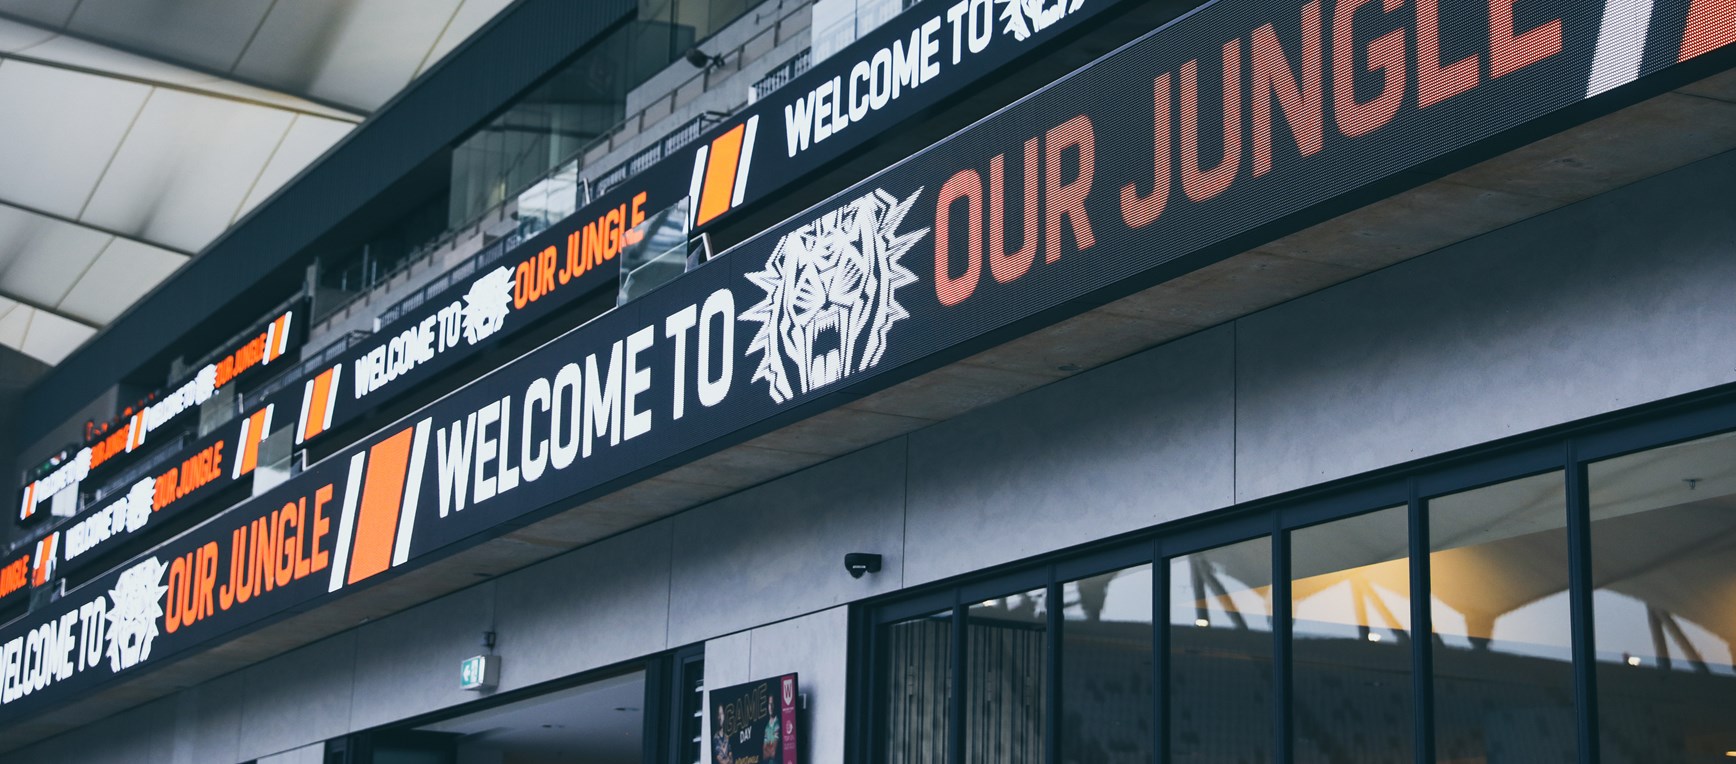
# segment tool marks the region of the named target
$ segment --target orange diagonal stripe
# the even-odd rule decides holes
[[[285,314],[272,322],[274,330],[268,333],[270,341],[264,350],[263,361],[267,363],[277,358],[277,349],[282,340],[283,333],[285,329],[285,320],[289,314]]]
[[[260,445],[266,434],[264,430],[266,409],[262,409],[249,417],[249,433],[247,442],[242,444],[240,475],[250,474],[257,466]]]
[[[354,537],[354,550],[348,574],[348,583],[352,584],[385,570],[390,564],[405,482],[410,448],[414,427],[407,428],[372,447],[369,453]]]
[[[1685,61],[1715,50],[1736,41],[1736,0],[1692,0],[1685,30],[1683,44],[1679,60]]]
[[[697,224],[704,224],[727,211],[730,207],[745,130],[745,125],[738,125],[714,140],[710,147],[697,219]]]
[[[313,384],[313,389],[307,410],[304,414],[305,420],[305,432],[304,439],[310,439],[322,431],[324,427],[325,415],[333,374],[333,370],[329,369],[316,377]]]

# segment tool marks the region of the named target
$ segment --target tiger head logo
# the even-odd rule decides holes
[[[1068,14],[1079,10],[1085,0],[996,0],[1003,5],[1001,17],[1006,23],[1005,31],[1013,35],[1017,41],[1023,41],[1058,22]]]
[[[898,229],[924,189],[919,188],[902,201],[884,190],[873,190],[782,236],[763,270],[747,274],[749,280],[766,291],[766,297],[742,313],[739,319],[760,324],[748,350],[762,354],[752,381],[766,380],[772,400],[779,404],[878,365],[885,352],[893,324],[910,316],[896,298],[897,289],[917,281],[915,274],[900,263],[904,255],[931,231],[927,228],[899,234]]]

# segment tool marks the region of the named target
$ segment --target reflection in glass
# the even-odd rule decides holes
[[[1041,589],[973,604],[967,609],[966,666],[967,695],[964,716],[965,760],[974,764],[1037,764],[1044,759],[1043,737],[1045,660],[1048,643],[1046,591]]]
[[[1429,507],[1431,601],[1437,762],[1493,763],[1572,762],[1575,757],[1575,724],[1568,586],[1569,565],[1563,474],[1556,472],[1489,486],[1432,500]]]
[[[1597,463],[1590,467],[1591,528],[1598,705],[1601,760],[1607,764],[1650,764],[1657,762],[1736,761],[1736,720],[1736,669],[1732,668],[1732,645],[1736,643],[1736,436],[1724,435]]]
[[[638,298],[685,273],[690,263],[688,235],[689,201],[684,200],[649,215],[645,221],[632,229],[621,245],[618,260],[621,277],[617,298],[617,307]]]
[[[1411,760],[1413,743],[1408,509],[1397,507],[1294,531],[1291,536],[1292,649],[1294,760],[1300,764],[1378,764]]]
[[[1152,591],[1152,566],[1143,565],[1063,584],[1062,676],[1061,761],[1065,764],[1142,764],[1152,761],[1154,694]]]
[[[882,685],[884,689],[885,764],[943,764],[946,760],[952,669],[951,637],[952,633],[951,610],[882,627],[884,653]]]
[[[1274,683],[1272,646],[1271,571],[1272,548],[1270,538],[1261,538],[1170,559],[1169,588],[1169,688],[1166,702],[1170,761],[1179,763],[1270,762],[1274,756],[1273,705]]]

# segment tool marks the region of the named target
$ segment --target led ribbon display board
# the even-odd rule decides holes
[[[1327,216],[1350,196],[1384,192],[1394,175],[1462,166],[1544,117],[1558,128],[1616,104],[1563,112],[1610,87],[1641,79],[1649,93],[1677,85],[1694,71],[1672,68],[1736,41],[1736,7],[1724,0],[1658,0],[1642,26],[1603,26],[1603,4],[1554,0],[1285,3],[1218,0],[731,250],[708,265],[555,340],[0,631],[0,713],[12,719],[82,692],[402,571],[962,355],[998,338],[1241,250],[1247,245]]]
[[[419,385],[579,299],[614,286],[619,272],[617,259],[625,249],[638,244],[644,232],[633,230],[651,215],[682,200],[684,187],[632,180],[516,248],[508,259],[491,263],[374,333],[367,341],[341,355],[333,365],[312,375],[300,389],[295,441],[298,445],[360,418],[388,400]]]
[[[360,418],[394,396],[431,379],[487,346],[615,281],[618,255],[644,233],[632,230],[658,212],[688,200],[690,232],[702,229],[727,214],[774,194],[915,113],[936,104],[1113,5],[1120,0],[1069,0],[1039,14],[1028,14],[1020,3],[998,4],[990,0],[931,0],[908,10],[683,149],[610,188],[573,215],[516,249],[513,259],[489,267],[376,333],[374,338],[306,382],[296,444]]]
[[[118,421],[54,472],[23,487],[18,520],[25,523],[40,516],[37,505],[47,501],[64,489],[76,486],[91,475],[115,469],[128,461],[122,457],[143,447],[150,433],[177,426],[220,388],[269,364],[300,346],[306,335],[306,301],[297,301],[292,307],[268,322],[221,356],[134,413]]]
[[[29,590],[32,556],[30,550],[24,550],[0,560],[0,605],[9,604]]]
[[[912,6],[796,78],[634,178],[656,177],[658,183],[677,183],[689,193],[693,228],[698,231],[734,212],[775,194],[921,112],[959,95],[988,76],[1123,1],[1115,0],[931,0]]]
[[[156,527],[222,493],[224,489],[253,474],[257,462],[258,440],[250,437],[256,425],[268,425],[272,409],[240,420],[240,439],[228,426],[197,441],[186,451],[186,457],[166,464],[155,474],[142,477],[126,489],[92,506],[55,532],[63,537],[56,545],[59,553],[58,572],[63,575],[84,567]],[[236,444],[241,441],[252,447],[250,452],[236,454]],[[253,463],[243,461],[251,456]]]

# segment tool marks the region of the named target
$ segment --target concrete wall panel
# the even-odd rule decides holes
[[[674,518],[674,560],[671,599],[670,645],[685,644],[898,589],[900,582],[904,495],[904,440],[894,439],[683,513]],[[850,552],[882,553],[886,566],[880,574],[852,580],[843,567],[843,556]]]
[[[746,631],[709,640],[704,645],[704,680],[708,702],[710,689],[726,687],[751,681],[751,632]],[[702,723],[703,739],[709,741],[712,736],[712,721],[708,712]]]
[[[905,581],[910,586],[1022,558],[1230,504],[1233,496],[1233,328],[1220,326],[911,434]]]
[[[323,764],[325,757],[325,744],[320,743],[257,759],[257,764]]]
[[[458,688],[459,665],[465,658],[484,653],[481,635],[493,628],[494,588],[492,584],[467,588],[414,608],[362,625],[356,631],[356,657],[349,729],[363,729],[476,699],[476,693]]]
[[[175,708],[174,722],[176,741],[173,760],[175,764],[202,764],[215,761],[237,761],[244,691],[243,674],[236,672],[187,689],[172,697]]]
[[[131,764],[137,762],[169,761],[174,757],[176,742],[175,718],[176,712],[174,698],[164,698],[114,715],[81,732],[75,732],[68,744],[58,753],[65,758],[42,760],[63,762],[72,761],[93,764]]]
[[[244,692],[241,715],[241,735],[236,758],[242,761],[285,751],[349,732],[358,631],[350,630],[240,671]]]
[[[1726,210],[1736,186],[1736,156],[1724,155],[1480,237],[1238,321],[1237,500],[1249,500],[1736,380],[1736,308],[1729,285],[1736,282],[1736,222]]]
[[[751,633],[749,681],[797,672],[800,690],[807,698],[807,708],[799,715],[801,752],[808,761],[835,761],[844,749],[846,718],[849,608],[837,607],[832,609],[756,629]]]
[[[668,647],[670,543],[670,525],[666,520],[632,531],[501,577],[495,581],[497,650],[503,656],[501,689],[519,688],[660,651]]]

